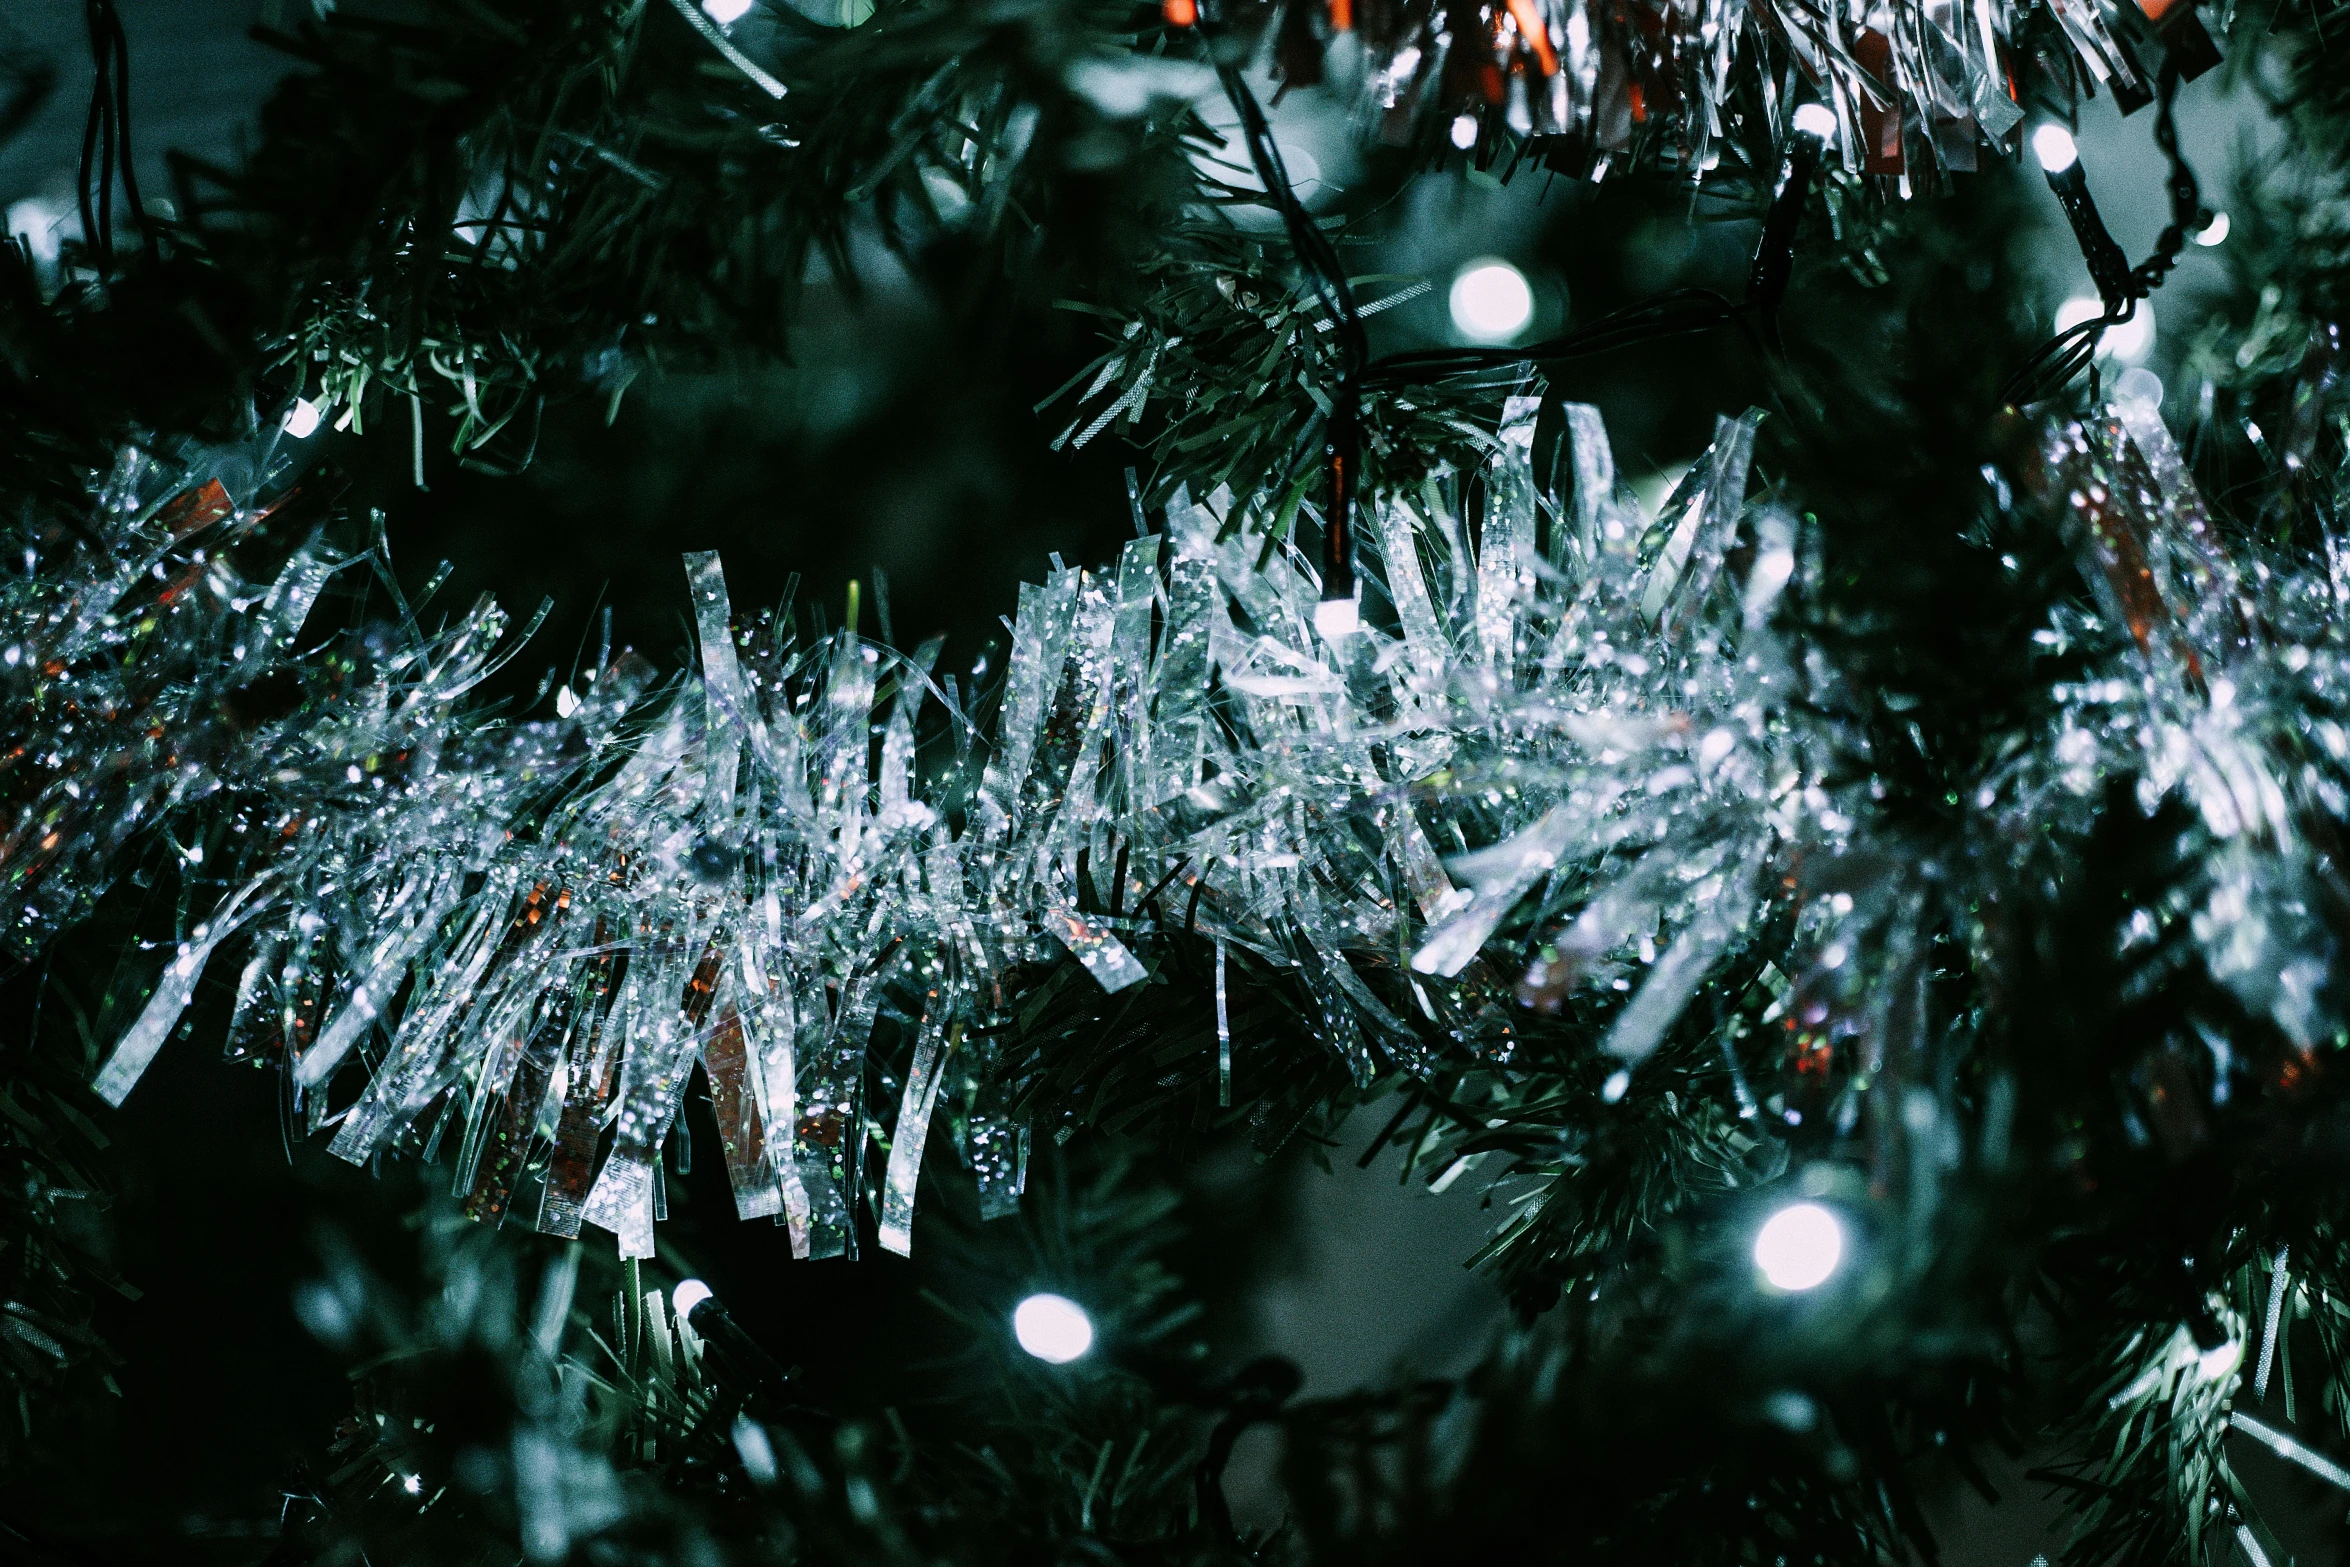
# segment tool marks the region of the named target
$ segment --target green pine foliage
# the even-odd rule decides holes
[[[1229,1025],[1247,1044],[1227,1089],[1215,1070],[1214,953],[1167,889],[1137,950],[1150,983],[1105,996],[1073,959],[1032,968],[970,1054],[1037,1148],[1019,1216],[984,1222],[968,1175],[934,1156],[922,1187],[926,1321],[878,1408],[814,1402],[806,1363],[775,1376],[677,1328],[664,1303],[687,1257],[644,1268],[422,1207],[395,1266],[329,1239],[301,1314],[352,1371],[354,1411],[297,1486],[278,1561],[1169,1563],[1478,1561],[1876,1563],[1933,1555],[1923,1491],[1997,1452],[2063,1455],[2040,1475],[2074,1510],[2070,1567],[2283,1558],[2240,1473],[2236,1414],[2350,1452],[2350,1279],[2339,1048],[2295,1042],[2194,958],[2194,915],[2228,867],[2181,800],[2127,776],[2014,834],[1989,806],[2061,720],[2065,690],[2129,653],[2086,627],[2087,581],[2033,427],[2001,388],[2035,344],[2017,252],[2022,176],[1995,170],[1935,200],[1890,204],[1848,179],[1822,193],[1788,313],[1755,460],[1765,496],[1803,519],[1803,554],[1782,615],[1837,782],[1889,825],[1864,852],[1803,875],[1822,898],[1891,885],[1869,959],[1909,984],[1910,1047],[1861,1056],[1857,994],[1785,967],[1804,932],[1790,910],[1731,951],[1655,1054],[1631,1073],[1597,1051],[1621,994],[1529,995],[1498,961],[1421,982],[1398,960],[1362,978],[1395,1066],[1363,1081],[1314,1038],[1311,976],[1228,953]],[[1063,440],[1131,440],[1149,505],[1230,487],[1230,526],[1270,553],[1316,532],[1340,338],[1279,233],[1209,222],[1186,151],[1211,135],[1179,97],[1107,98],[1083,68],[1135,50],[1191,58],[1153,10],[1092,0],[886,0],[861,27],[830,29],[777,10],[782,99],[720,57],[662,0],[423,0],[333,12],[286,43],[303,61],[238,169],[182,168],[180,214],[149,252],[51,288],[22,253],[0,253],[0,473],[14,538],[51,550],[117,444],[217,437],[299,391],[366,440],[419,443],[427,404],[473,464],[525,465],[542,398],[621,398],[640,377],[782,355],[810,267],[853,278],[852,232],[876,233],[960,311],[1058,297],[1104,322],[1102,354],[1049,407]],[[1373,1156],[1404,1179],[1486,1185],[1512,1327],[1473,1376],[1300,1401],[1291,1367],[1217,1365],[1199,1326],[1197,1238],[1216,1221],[1176,1158],[1233,1137],[1261,1156],[1326,1145],[1350,1113],[1380,1118]],[[2285,149],[2232,200],[2238,283],[2193,361],[2214,390],[2190,444],[2229,545],[2279,575],[2329,547],[2345,474],[2341,347],[2350,75],[2328,52],[2350,7],[2238,18],[2238,68],[2273,97]],[[169,853],[145,842],[145,859],[66,936],[17,955],[0,1122],[0,1370],[15,1401],[0,1452],[41,1436],[44,1409],[108,1395],[86,1297],[116,1280],[103,1238],[105,1113],[82,1089],[98,1051],[76,1008],[121,1020],[107,945],[157,938]],[[1383,391],[1365,410],[1373,490],[1416,497],[1477,465],[1503,396],[1543,392],[1542,459],[1556,451],[1560,396],[1499,364]],[[1760,1295],[1744,1248],[1757,1219],[1792,1190],[1867,1215],[1870,1260],[1813,1297]],[[1087,1282],[1110,1355],[1056,1369],[1008,1343],[1010,1303],[1055,1279]],[[1277,1430],[1286,1521],[1236,1527],[1220,1481],[1239,1432]],[[1944,1159],[1844,1111],[1862,1094],[1955,1106]],[[1490,947],[1533,962],[1586,889],[1568,865]],[[2347,901],[2330,860],[2299,912],[2338,992]],[[1466,787],[1428,800],[1431,836],[1478,849],[1504,830]],[[871,1065],[876,1099],[903,1081],[912,1028]],[[2212,1038],[2254,1086],[2214,1099]],[[2322,615],[2264,604],[2279,630],[2322,640]],[[2339,791],[2341,764],[2303,738],[2295,760]],[[1758,207],[1750,150],[1716,189]],[[954,768],[942,725],[921,752]]]

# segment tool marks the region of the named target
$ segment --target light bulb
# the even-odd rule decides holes
[[[779,1472],[773,1445],[766,1430],[747,1414],[738,1412],[731,1431],[732,1442],[742,1462],[746,1476],[758,1485],[764,1486],[773,1484]]]
[[[2077,145],[2071,133],[2062,126],[2050,123],[2041,125],[2033,132],[2032,143],[2035,157],[2047,174],[2058,175],[2068,171],[2078,160]]]
[[[2124,370],[2114,381],[2112,399],[2116,404],[2135,403],[2147,406],[2158,414],[2166,391],[2161,380],[2155,373],[2140,366],[2134,366]]]
[[[2206,248],[2217,247],[2227,239],[2231,230],[2231,222],[2227,213],[2223,211],[2213,213],[2210,222],[2193,236],[2196,243]]]
[[[721,26],[729,26],[750,12],[754,0],[702,0],[701,9]]]
[[[29,249],[33,260],[43,266],[54,265],[59,258],[61,246],[61,230],[66,221],[65,216],[39,200],[27,199],[10,204],[5,210],[4,219],[8,236],[22,239]]]
[[[1773,1286],[1787,1292],[1802,1292],[1819,1286],[1835,1272],[1842,1258],[1844,1245],[1841,1225],[1831,1211],[1818,1203],[1800,1202],[1784,1207],[1770,1217],[1757,1234],[1753,1252],[1755,1264]]]
[[[1317,603],[1314,618],[1317,631],[1326,639],[1333,640],[1360,630],[1360,613],[1358,603],[1352,598],[1323,600]]]
[[[1059,1294],[1039,1293],[1021,1300],[1012,1315],[1015,1335],[1022,1348],[1034,1357],[1052,1364],[1065,1364],[1084,1356],[1094,1343],[1095,1331],[1088,1314],[1075,1302]]]
[[[1839,128],[1835,112],[1826,105],[1818,102],[1810,102],[1796,107],[1792,119],[1793,128],[1797,133],[1813,136],[1825,141],[1833,141]]]
[[[1450,314],[1457,330],[1469,340],[1482,343],[1503,343],[1517,336],[1533,318],[1533,299],[1529,282],[1518,268],[1497,258],[1472,262],[1455,277],[1449,295]]]
[[[2134,365],[2146,360],[2154,341],[2156,329],[2152,303],[2141,300],[2131,319],[2105,329],[2100,335],[2095,352],[2099,357],[2112,359],[2126,365]],[[2096,298],[2081,296],[2064,302],[2055,315],[2055,329],[2061,333],[2104,315],[2106,307]]]
[[[1452,145],[1457,149],[1466,150],[1472,148],[1476,143],[1478,135],[1478,122],[1472,114],[1464,113],[1459,115],[1451,122],[1449,134]]]
[[[322,411],[306,398],[297,398],[284,416],[282,426],[285,433],[296,440],[307,439],[316,431],[322,421]]]
[[[705,1282],[697,1278],[689,1278],[679,1283],[672,1292],[671,1301],[675,1315],[679,1321],[689,1321],[693,1308],[712,1297],[714,1292]]]

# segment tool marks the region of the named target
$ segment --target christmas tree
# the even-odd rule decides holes
[[[2040,1551],[2069,1564],[2324,1560],[2350,1492],[2350,948],[2350,557],[2344,556],[2350,7],[2197,8],[2192,1],[1650,0],[389,0],[273,6],[257,36],[288,63],[236,144],[150,156],[141,10],[85,0],[73,73],[26,45],[0,83],[0,139],[38,135],[73,88],[69,194],[14,204],[0,270],[3,902],[0,1530],[13,1559],[325,1562],[1888,1562]],[[1472,1221],[1333,1273],[1324,1299],[1388,1301],[1401,1268],[1473,1269],[1498,1301],[1391,1364],[1322,1315],[1273,1345],[1244,1324],[1350,1170]],[[2242,128],[2232,169],[2189,151],[2194,125]]]

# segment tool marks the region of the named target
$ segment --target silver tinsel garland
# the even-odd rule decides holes
[[[1376,604],[1363,630],[1327,640],[1313,630],[1319,585],[1295,554],[1243,533],[1230,496],[1183,497],[1107,571],[1061,570],[1023,591],[993,724],[975,718],[976,686],[845,631],[808,643],[735,622],[715,556],[687,557],[701,667],[673,687],[624,654],[557,694],[558,718],[512,722],[466,697],[518,644],[490,602],[429,634],[403,602],[396,625],[305,649],[302,628],[334,575],[384,567],[300,520],[304,501],[255,480],[267,448],[170,465],[133,453],[106,482],[88,534],[4,589],[0,667],[29,724],[8,763],[16,816],[0,849],[7,928],[25,950],[87,913],[140,844],[168,840],[179,863],[181,935],[95,1084],[119,1104],[186,1013],[209,964],[237,953],[231,1049],[278,1056],[305,1124],[362,1164],[405,1134],[454,1151],[456,1184],[478,1216],[498,1219],[524,1190],[546,1232],[605,1227],[629,1256],[652,1255],[661,1152],[698,1059],[706,1071],[740,1214],[781,1218],[799,1256],[853,1253],[863,1210],[887,1248],[907,1250],[927,1132],[943,1099],[990,1213],[1018,1200],[1026,1139],[990,1069],[988,1027],[1020,1004],[1022,976],[1065,950],[1107,991],[1171,982],[1146,959],[1173,930],[1215,943],[1218,1021],[1230,952],[1295,977],[1315,1036],[1358,1082],[1472,1064],[1509,1071],[1527,1008],[1580,1007],[1627,1079],[1681,1028],[1693,997],[1732,961],[1777,993],[1761,1021],[1786,1031],[1790,1084],[1816,1051],[1847,1051],[1852,1078],[1828,1114],[1900,1143],[1915,1196],[1960,1152],[1953,1092],[1924,1000],[1933,866],[1904,864],[1899,834],[1883,832],[1833,662],[1776,629],[1782,595],[1813,571],[1810,525],[1773,498],[1748,498],[1755,415],[1721,422],[1714,444],[1652,517],[1619,481],[1596,410],[1564,409],[1570,485],[1545,493],[1530,461],[1538,399],[1516,398],[1491,439],[1474,529],[1443,475],[1375,507]],[[2155,411],[2129,404],[2051,431],[2035,481],[2070,507],[2097,599],[2038,632],[2051,651],[2091,650],[2099,674],[2061,688],[2054,730],[2012,750],[1966,802],[1987,846],[2086,825],[2110,776],[2195,803],[2205,875],[2186,918],[2209,971],[2305,1051],[2338,1036],[2328,937],[2309,900],[2324,865],[2296,821],[2345,814],[2341,565],[2230,567]],[[1799,1114],[1726,1056],[1741,1116]],[[887,1006],[911,1056],[901,1078],[868,1070]],[[946,712],[928,767],[915,754],[929,703]]]
[[[1488,119],[1520,137],[1567,137],[1579,144],[1594,179],[1612,163],[1657,147],[1694,172],[1713,169],[1730,126],[1759,110],[1766,125],[1781,125],[1798,97],[1816,97],[1837,115],[1839,154],[1848,172],[1902,176],[1927,169],[1973,171],[1980,147],[2011,154],[2035,77],[2076,73],[2132,109],[2151,101],[2166,61],[2191,79],[2219,59],[2192,6],[2122,0],[2059,0],[2045,9],[2054,26],[2033,37],[2034,6],[1998,0],[1905,0],[1849,7],[1798,0],[1709,0],[1693,5],[1600,4],[1579,0],[1514,0],[1416,5],[1390,0],[1291,0],[1271,37],[1274,70],[1292,82],[1319,82],[1331,65],[1360,61],[1359,113],[1377,136],[1400,143],[1426,112],[1455,117],[1454,144],[1471,147]],[[1189,17],[1193,0],[1168,0],[1170,18]],[[1328,45],[1343,37],[1355,48],[1333,54]]]

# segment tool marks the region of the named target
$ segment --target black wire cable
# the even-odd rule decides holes
[[[77,194],[83,241],[102,270],[111,254],[111,173],[114,161],[112,80],[99,0],[86,0],[85,17],[95,69],[95,79],[81,149]]]
[[[1737,324],[1760,354],[1782,356],[1775,316],[1787,280],[1785,259],[1771,252],[1775,225],[1781,247],[1791,248],[1801,202],[1775,201],[1744,301],[1734,303],[1712,290],[1684,289],[1639,302],[1577,330],[1527,346],[1455,347],[1401,352],[1370,361],[1360,312],[1331,241],[1297,198],[1266,117],[1235,56],[1217,46],[1224,37],[1219,0],[1203,0],[1197,20],[1226,95],[1236,112],[1251,162],[1282,222],[1308,282],[1338,333],[1342,374],[1327,426],[1326,457],[1331,469],[1331,506],[1325,529],[1324,598],[1349,598],[1353,591],[1353,516],[1359,488],[1362,398],[1368,392],[1518,366],[1554,364]],[[2002,400],[2019,405],[2054,394],[2092,363],[2101,333],[2133,318],[2138,302],[2162,284],[2189,236],[2210,220],[2200,203],[2199,182],[2179,147],[2174,107],[2181,74],[2172,60],[2159,73],[2155,139],[2169,162],[2172,217],[2150,258],[2136,267],[2100,265],[2103,247],[2092,247],[2087,227],[2104,236],[2083,182],[2068,211],[2099,281],[2103,316],[2057,333],[2009,379]],[[1791,136],[1790,154],[1816,153],[1799,131]],[[1791,182],[1783,168],[1778,193],[1783,199]]]
[[[2198,179],[2181,150],[2175,119],[2175,96],[2182,77],[2174,61],[2165,65],[2158,82],[2158,105],[2153,137],[2168,161],[2170,174],[2171,221],[2158,238],[2154,253],[2133,272],[2148,293],[2161,286],[2192,233],[2199,232],[2211,222],[2211,214],[2201,205]]]
[[[1827,145],[1827,131],[1804,127],[1805,111],[1793,112],[1762,230],[1750,267],[1746,300],[1754,315],[1761,345],[1775,359],[1785,358],[1778,322],[1779,308],[1792,277],[1795,247],[1811,185],[1822,163]]]
[[[1236,112],[1252,165],[1281,219],[1293,249],[1320,304],[1329,315],[1340,351],[1341,374],[1327,422],[1324,459],[1330,472],[1330,498],[1324,528],[1321,595],[1324,602],[1351,601],[1355,596],[1354,517],[1360,489],[1362,396],[1368,339],[1347,276],[1329,239],[1298,199],[1262,107],[1246,81],[1239,58],[1225,48],[1219,0],[1202,0],[1197,20],[1227,98]]]
[[[2085,179],[2076,163],[2068,170],[2073,188],[2069,193],[2054,175],[2050,179],[2074,227],[2104,306],[2103,314],[2057,333],[2012,375],[2002,391],[2003,402],[2019,407],[2054,396],[2094,362],[2097,345],[2105,331],[2134,319],[2139,303],[2164,284],[2189,236],[2210,222],[2210,213],[2201,205],[2199,182],[2180,147],[2175,118],[2175,100],[2181,77],[2176,61],[2168,61],[2159,74],[2154,138],[2168,160],[2171,216],[2148,259],[2131,269],[2124,258],[2104,259],[2113,246],[2087,197]]]
[[[82,143],[77,194],[85,250],[101,276],[110,271],[114,260],[113,187],[118,177],[145,247],[152,255],[157,245],[137,188],[130,132],[128,41],[113,0],[85,0],[85,18],[96,77]]]
[[[1318,302],[1328,312],[1340,349],[1341,373],[1326,427],[1325,459],[1330,469],[1330,503],[1324,531],[1322,599],[1351,600],[1354,594],[1354,526],[1361,481],[1361,417],[1365,392],[1526,364],[1553,364],[1667,338],[1710,331],[1731,323],[1745,327],[1754,302],[1735,304],[1711,290],[1685,289],[1632,305],[1586,327],[1536,344],[1503,348],[1449,348],[1392,354],[1370,363],[1362,317],[1334,247],[1296,194],[1265,114],[1234,55],[1217,47],[1225,36],[1218,0],[1203,0],[1197,19],[1225,93],[1239,119],[1243,141]]]
[[[1745,325],[1751,308],[1705,288],[1675,290],[1628,306],[1575,331],[1532,344],[1496,348],[1454,347],[1408,351],[1384,356],[1370,366],[1370,383],[1379,386],[1413,384],[1523,364],[1555,364],[1672,337],[1708,332],[1729,324]]]

